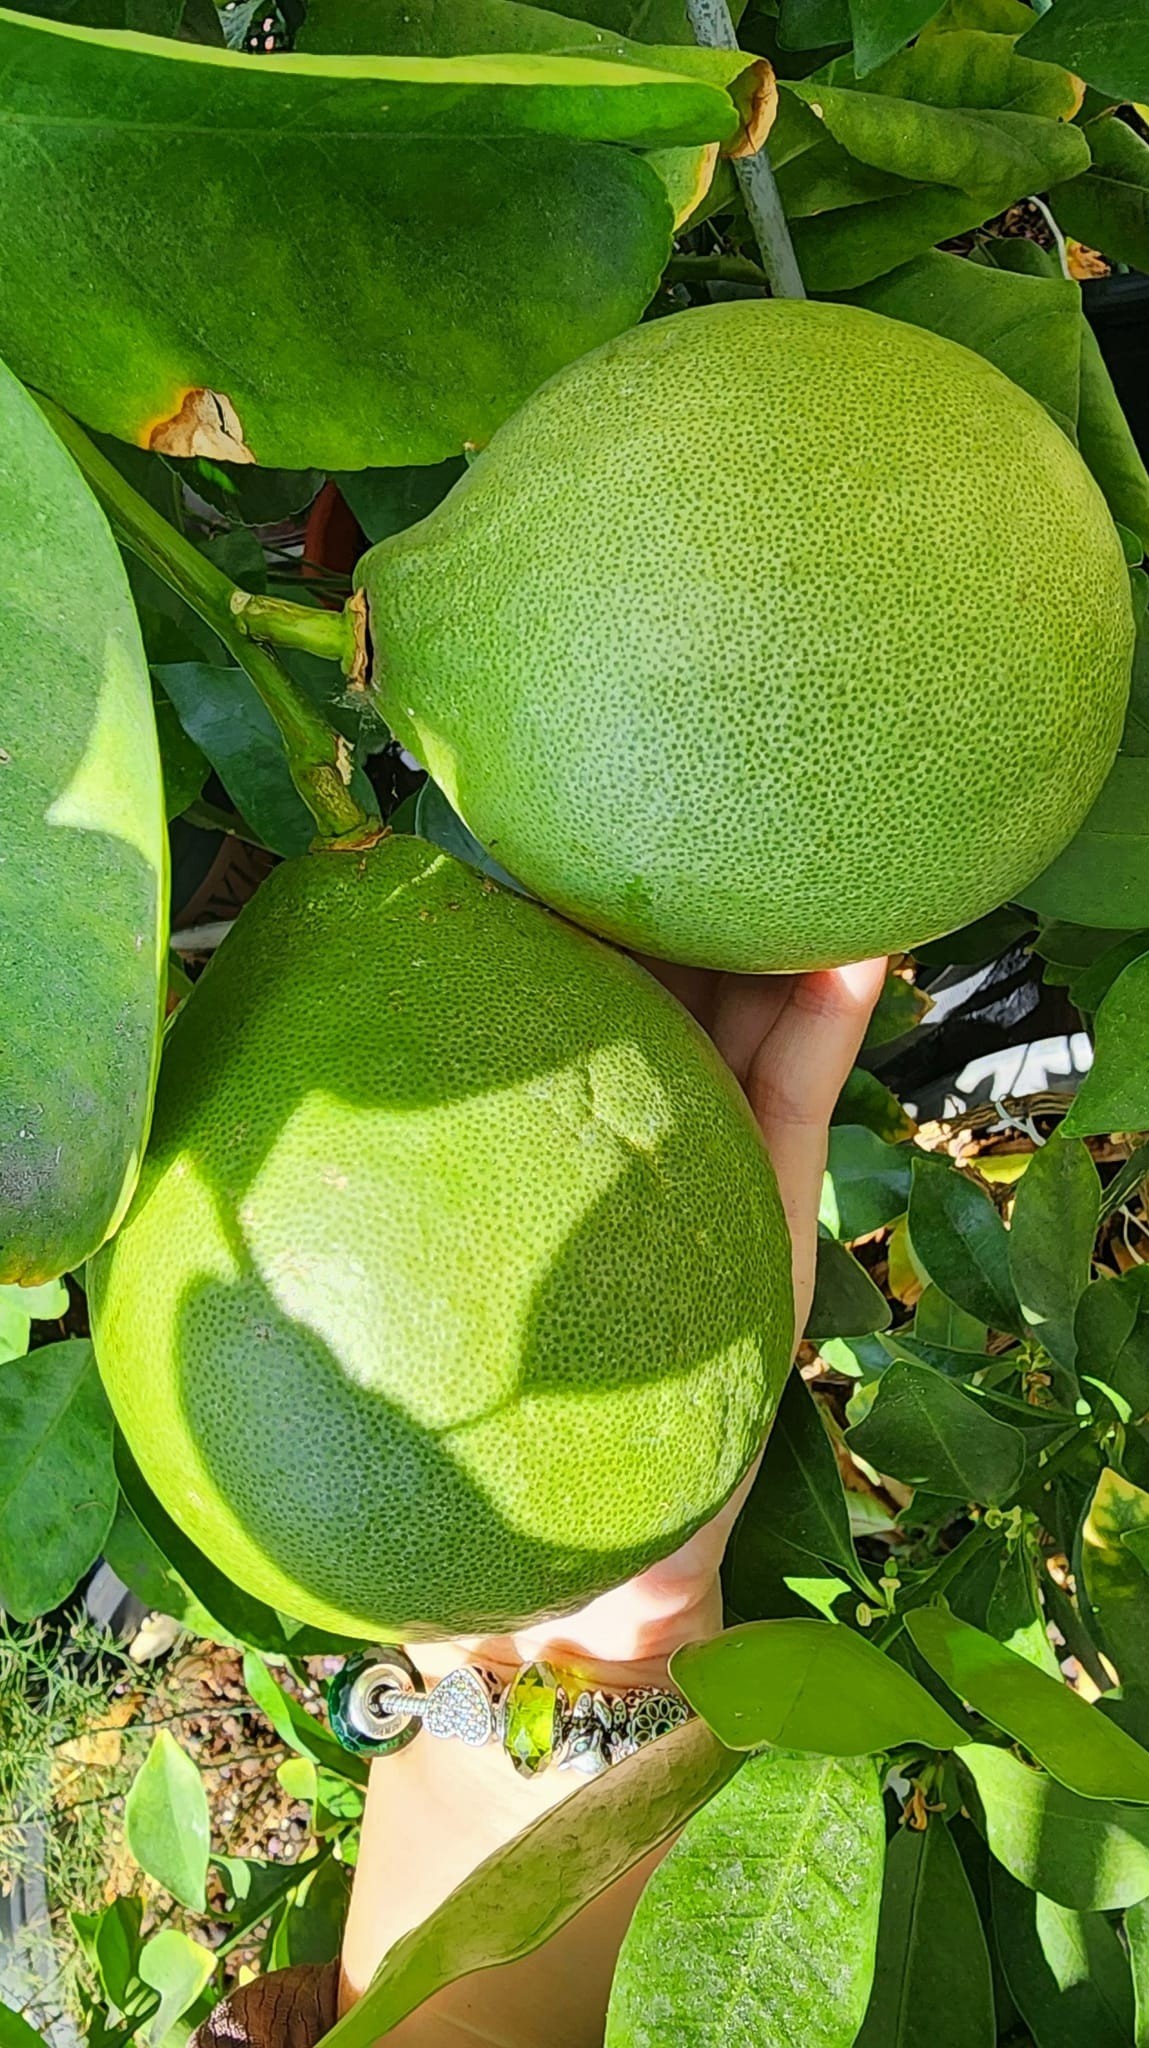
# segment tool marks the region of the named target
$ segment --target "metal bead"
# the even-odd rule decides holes
[[[342,1746],[353,1752],[385,1757],[405,1747],[419,1732],[425,1687],[420,1673],[400,1645],[383,1645],[349,1660],[329,1683],[327,1694],[328,1712],[332,1731]],[[399,1701],[409,1696],[411,1707],[399,1710]]]

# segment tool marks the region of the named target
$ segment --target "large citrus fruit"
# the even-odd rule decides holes
[[[418,841],[394,839],[367,854],[329,853],[284,864],[264,885],[175,1021],[165,1052],[151,1149],[127,1224],[90,1270],[98,1360],[115,1410],[145,1477],[182,1528],[246,1589],[302,1619],[340,1630],[408,1636],[498,1629],[577,1604],[673,1549],[723,1502],[755,1452],[775,1407],[792,1340],[788,1239],[772,1172],[744,1098],[711,1046],[680,1006],[636,964]]]
[[[664,957],[756,971],[830,964],[918,943],[977,917],[1032,879],[1070,838],[1099,790],[1119,739],[1134,629],[1122,549],[1100,492],[1075,449],[1042,408],[981,357],[931,334],[853,307],[742,301],[643,325],[563,371],[529,400],[427,520],[371,550],[358,573],[368,595],[382,711],[497,859],[538,895],[599,932]]]

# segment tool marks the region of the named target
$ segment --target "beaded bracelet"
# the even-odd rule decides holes
[[[425,1727],[434,1738],[458,1740],[473,1748],[497,1742],[521,1776],[535,1777],[551,1765],[593,1776],[683,1723],[692,1713],[684,1697],[671,1686],[634,1687],[619,1691],[585,1685],[576,1673],[541,1661],[526,1662],[508,1680],[481,1666],[464,1666],[451,1670],[428,1690],[421,1674],[400,1645],[385,1645],[348,1661],[328,1686],[328,1711],[333,1732],[344,1748],[381,1757],[402,1750]]]

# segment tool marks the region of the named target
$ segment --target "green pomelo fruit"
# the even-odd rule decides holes
[[[0,1282],[38,1283],[80,1266],[116,1226],[133,1191],[150,1118],[166,986],[168,843],[148,667],[120,553],[97,503],[36,402],[0,363]]]
[[[716,1511],[749,1463],[773,1415],[793,1341],[788,1238],[772,1171],[742,1092],[689,1015],[636,964],[417,840],[393,838],[368,854],[327,853],[284,864],[265,883],[176,1019],[165,1049],[152,1143],[130,1217],[89,1271],[98,1361],[115,1411],[143,1473],[171,1516],[242,1587],[305,1621],[350,1633],[409,1637],[502,1629],[577,1605],[670,1551]]]
[[[1036,876],[1070,838],[1098,793],[1117,747],[1130,672],[1134,620],[1121,547],[1101,493],[1077,452],[1041,407],[982,358],[945,339],[854,307],[757,300],[716,306],[643,325],[563,371],[526,402],[429,518],[373,549],[363,560],[382,712],[496,859],[533,892],[599,933],[672,960],[751,971],[809,968],[907,947],[977,918]]]

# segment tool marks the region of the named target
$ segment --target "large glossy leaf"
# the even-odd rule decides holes
[[[1044,1772],[1032,1769],[1007,1749],[971,1743],[960,1751],[960,1763],[973,1782],[975,1818],[996,1858],[1021,1883],[1065,1905],[1084,1911],[1109,1911],[1126,1907],[1149,1895],[1149,1815],[1141,1808],[1082,1798],[1062,1787]]]
[[[943,1749],[965,1740],[962,1730],[909,1673],[846,1626],[811,1618],[756,1622],[728,1630],[710,1642],[681,1648],[671,1661],[675,1681],[724,1743],[732,1748],[750,1749],[766,1745],[838,1756],[874,1754],[913,1740]]]
[[[1091,168],[1082,176],[1064,183],[1056,192],[1057,217],[1064,230],[1091,248],[1101,249],[1111,260],[1149,271],[1149,145],[1119,116],[1107,115],[1089,124],[1087,132],[1092,154]]]
[[[201,1914],[206,1910],[205,1888],[210,1842],[210,1826],[206,1793],[199,1770],[166,1729],[160,1730],[129,1791],[125,1802],[124,1819],[126,1844],[140,1866],[182,1904]]]
[[[876,1230],[905,1212],[910,1190],[910,1154],[907,1148],[887,1144],[865,1125],[837,1124],[831,1130],[819,1220],[837,1239],[848,1241]]]
[[[1000,1503],[1011,1498],[1021,1479],[1026,1451],[1020,1431],[994,1417],[942,1373],[925,1364],[895,1358],[880,1380],[873,1403],[864,1419],[847,1433],[848,1446],[874,1468],[926,1492],[970,1502]]]
[[[992,1328],[1023,1334],[1025,1326],[1009,1269],[1008,1234],[988,1195],[941,1157],[921,1153],[915,1156],[909,1210],[909,1231],[915,1258],[936,1285],[962,1308]]]
[[[1086,2040],[1091,2048],[1129,2048],[1133,2018],[1133,1997],[1129,1962],[1115,1930],[1101,1913],[1078,1913],[1024,1887],[993,1862],[990,1873],[994,1937],[1001,1965],[1013,1998],[1032,2035],[1035,2048],[1078,2048]]]
[[[1066,279],[1019,275],[934,250],[847,295],[851,302],[931,330],[980,353],[1043,404],[1061,427],[1072,435],[1076,432],[1080,376],[1080,289]]]
[[[872,2001],[858,2040],[859,2048],[992,2048],[996,2037],[990,1960],[974,1897],[957,1848],[944,1822],[931,1816],[924,1831],[902,1828],[892,1839],[887,1858]]]
[[[160,770],[143,649],[120,558],[100,510],[35,404],[0,364],[0,1134],[0,1281],[39,1281],[80,1265],[118,1223],[132,1192],[148,1126],[158,1047],[167,917],[166,838]]]
[[[25,1621],[58,1606],[98,1555],[115,1510],[117,1487],[112,1456],[112,1419],[88,1340],[72,1339],[41,1348],[0,1368],[0,1604]]]
[[[889,1304],[859,1262],[836,1240],[820,1231],[817,1246],[814,1294],[804,1334],[813,1341],[829,1338],[862,1336],[888,1327],[891,1317]]]
[[[693,1720],[611,1769],[523,1831],[472,1873],[431,1916],[390,1948],[365,1995],[324,2039],[324,2048],[374,2048],[378,2039],[437,1990],[472,1971],[511,1961],[535,1949],[652,1849],[668,1839],[732,1776],[740,1761],[720,1745],[702,1723]]]
[[[1078,1301],[1089,1282],[1100,1199],[1100,1179],[1085,1144],[1058,1131],[1033,1155],[1017,1188],[1008,1241],[1010,1272],[1019,1303],[1036,1339],[1060,1364],[1072,1368],[1075,1356],[1074,1317]]]
[[[873,1967],[886,1839],[879,1776],[872,1760],[771,1755],[754,1758],[695,1816],[648,1883],[628,1929],[615,1973],[606,2028],[605,2048],[638,2048],[687,2038],[699,2048],[729,2048],[734,2041],[762,2048],[851,2048],[865,2009]]]
[[[1124,969],[1100,1005],[1095,1022],[1095,1060],[1065,1119],[1064,1129],[1080,1135],[1103,1132],[1140,1130],[1149,1125],[1149,955],[1143,955]],[[1149,773],[1143,778],[1149,808]],[[1142,763],[1129,763],[1141,769]]]
[[[1149,1268],[1141,1266],[1118,1278],[1093,1281],[1080,1300],[1075,1317],[1080,1372],[1112,1388],[1138,1422],[1149,1415]]]
[[[858,75],[865,76],[892,56],[917,34],[936,11],[934,0],[849,0],[850,16]]]
[[[837,1459],[815,1400],[796,1369],[788,1379],[756,1479],[740,1515],[728,1554],[728,1583],[734,1608],[746,1620],[759,1611],[752,1604],[757,1576],[770,1577],[776,1566],[776,1548],[779,1541],[810,1561],[828,1565],[870,1597],[876,1597],[856,1554]]]
[[[1062,65],[1117,100],[1149,99],[1149,45],[1141,0],[1058,0],[1022,40],[1025,53]]]
[[[1137,1538],[1149,1563],[1149,1494],[1111,1467],[1105,1467],[1099,1477],[1081,1529],[1081,1573],[1089,1626],[1107,1651],[1124,1686],[1149,1689],[1149,1576],[1136,1551]],[[1132,1534],[1134,1545],[1123,1540]]]
[[[557,367],[632,323],[649,299],[670,247],[673,215],[662,179],[641,157],[607,143],[682,144],[724,139],[739,127],[729,95],[707,82],[594,58],[247,57],[175,43],[66,30],[0,14],[0,343],[16,370],[96,427],[147,447],[297,468],[436,461],[488,436],[522,398]],[[275,208],[251,205],[254,187],[275,194]],[[198,218],[188,199],[208,190],[213,202]]]
[[[957,1618],[943,1604],[911,1610],[904,1623],[918,1651],[956,1695],[1018,1742],[1023,1743],[1060,1784],[1086,1798],[1149,1803],[1149,1753],[1060,1681],[1047,1676],[982,1631]]]

